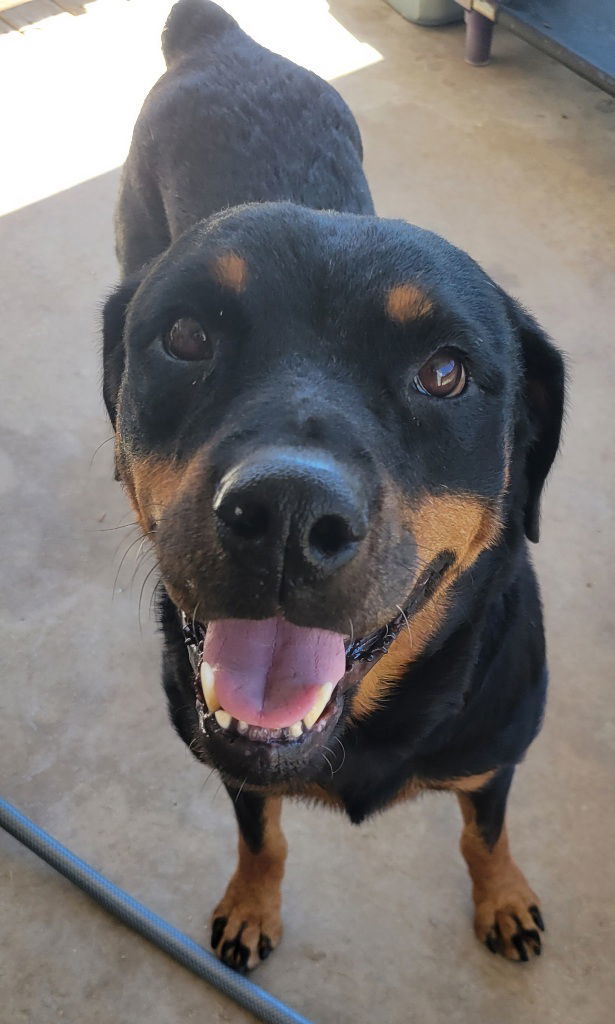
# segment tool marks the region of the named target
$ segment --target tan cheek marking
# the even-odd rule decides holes
[[[387,293],[385,301],[385,310],[390,319],[399,324],[404,324],[428,315],[433,310],[433,302],[416,285],[407,283],[395,286]]]
[[[244,259],[234,252],[228,252],[223,254],[216,259],[215,268],[216,275],[221,284],[233,291],[239,294],[244,290],[247,278],[247,265]]]
[[[417,543],[419,563],[425,565],[443,550],[452,550],[456,556],[455,572],[457,576],[471,565],[483,550],[493,545],[499,536],[501,523],[497,508],[488,506],[483,500],[467,495],[453,495],[435,496],[429,495],[424,498],[415,509],[407,509],[406,522]]]
[[[446,550],[454,552],[456,561],[431,598],[409,622],[392,645],[389,652],[365,675],[352,699],[351,707],[354,718],[363,718],[374,712],[381,705],[408,666],[417,660],[431,638],[437,633],[446,612],[450,588],[458,577],[474,562],[481,552],[493,544],[499,535],[501,524],[497,509],[488,507],[478,499],[465,495],[426,496],[417,506],[411,508],[397,495],[397,514],[411,532],[417,545],[418,572],[441,552]]]
[[[436,632],[443,618],[446,607],[445,597],[439,600],[435,596],[413,617],[394,642],[390,649],[362,679],[351,701],[351,712],[353,717],[359,719],[367,717],[382,705],[409,665],[418,659],[430,639]]]
[[[126,453],[118,440],[116,444],[116,463],[120,477],[127,491],[141,527],[145,533],[150,533],[153,526],[159,522],[168,508],[191,483],[195,474],[202,469],[202,453],[198,453],[188,461],[180,463],[173,459],[157,456],[133,457]]]

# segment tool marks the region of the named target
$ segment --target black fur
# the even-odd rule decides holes
[[[117,216],[117,250],[125,281],[106,306],[104,401],[131,458],[153,454],[180,462],[207,449],[207,469],[170,519],[157,525],[155,541],[164,580],[180,591],[189,574],[198,593],[199,617],[267,617],[280,607],[294,623],[345,631],[349,617],[359,634],[384,624],[405,600],[414,557],[413,543],[381,498],[392,481],[409,503],[420,494],[465,493],[488,505],[502,500],[502,535],[453,586],[446,616],[435,636],[377,710],[357,722],[343,713],[336,734],[346,752],[335,756],[335,772],[311,754],[283,763],[255,760],[246,775],[230,744],[212,743],[199,732],[190,667],[175,607],[163,591],[164,679],[175,726],[198,758],[218,766],[231,788],[248,782],[241,800],[254,814],[244,830],[248,842],[258,842],[259,798],[246,793],[274,781],[292,794],[315,782],[337,794],[354,823],[384,807],[410,778],[440,781],[501,768],[500,780],[508,778],[540,727],[547,684],[540,598],[525,540],[537,541],[540,493],[559,444],[565,377],[561,357],[534,320],[468,257],[438,237],[403,222],[375,219],[361,164],[361,142],[354,119],[337,93],[319,78],[258,46],[212,3],[184,0],[173,9],[162,41],[169,69],[152,91],[137,123],[122,183]],[[371,540],[364,553],[334,580],[295,581],[284,591],[283,570],[273,552],[255,566],[226,561],[211,521],[211,496],[223,473],[258,445],[319,446],[351,471],[369,496]],[[462,351],[472,377],[466,395],[448,401],[428,399],[412,390],[412,379],[430,353],[445,344]],[[215,363],[205,372],[169,357],[161,340],[175,318],[184,314],[212,325],[220,344]],[[387,290],[406,281],[416,282],[434,306],[429,316],[402,327],[383,312]],[[221,286],[212,269],[218,254],[238,252],[248,267],[247,285],[239,296]],[[501,780],[474,799],[487,842],[493,838],[506,800]]]
[[[244,792],[240,788],[227,785],[227,791],[232,801],[239,828],[249,850],[254,854],[258,854],[263,847],[264,827],[264,808],[265,798],[259,794]]]
[[[501,834],[504,822],[507,798],[514,775],[514,768],[509,766],[499,771],[483,788],[467,796],[474,808],[476,825],[484,841],[487,848],[491,850],[497,842]]]
[[[200,219],[239,203],[288,200],[318,209],[343,209],[361,214],[374,212],[362,165],[362,143],[354,118],[337,92],[319,77],[262,47],[249,38],[229,15],[207,0],[182,0],[171,12],[163,37],[163,49],[170,69],[151,90],[135,127],[131,148],[124,168],[116,220],[117,255],[124,275],[133,274],[168,247],[170,242]]]

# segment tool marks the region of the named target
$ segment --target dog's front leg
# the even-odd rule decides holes
[[[243,971],[253,968],[266,958],[279,942],[282,934],[281,912],[281,887],[287,851],[287,844],[280,825],[282,798],[243,793],[226,786],[233,803],[239,827],[238,854],[238,865],[224,896],[214,911],[212,921],[211,945],[221,960],[236,970]]]
[[[492,777],[481,789],[471,793],[458,793],[464,824],[461,842],[461,849],[472,879],[475,910],[475,931],[478,938],[494,953],[499,953],[512,960],[528,961],[530,952],[541,954],[541,939],[539,933],[544,927],[537,898],[510,854],[505,823],[505,807],[515,768],[505,768]]]

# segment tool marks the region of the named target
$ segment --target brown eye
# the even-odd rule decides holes
[[[464,366],[457,354],[450,350],[443,349],[433,355],[421,369],[414,379],[414,385],[421,393],[435,397],[447,398],[459,395],[464,391],[467,380],[467,374]]]
[[[213,342],[196,320],[186,317],[176,321],[164,337],[164,343],[168,352],[177,359],[187,361],[200,361],[212,359],[214,349]]]

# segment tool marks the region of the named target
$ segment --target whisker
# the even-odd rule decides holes
[[[136,559],[138,561],[143,553],[143,549],[145,544],[148,539],[148,535],[145,535],[142,539],[142,540],[137,552]]]
[[[195,630],[196,626],[196,617],[198,610],[200,602],[197,602],[197,603],[194,608],[191,619],[193,631]]]
[[[97,529],[93,532],[99,533],[104,532],[112,532],[124,529],[128,529],[132,527],[136,527],[140,525],[137,521],[125,524],[121,524],[117,526]]]
[[[340,738],[336,734],[333,738],[337,741],[341,748],[343,757],[342,761],[337,770],[340,771],[344,764],[346,759],[346,753],[345,748]]]
[[[205,789],[211,778],[211,777],[215,770],[216,769],[212,767],[206,777],[202,785],[201,789],[201,793],[203,793]]]
[[[130,581],[128,590],[132,591],[136,578],[140,570],[144,565],[148,557],[153,556],[155,559],[155,552],[149,550],[137,557]]]
[[[102,441],[95,449],[92,455],[89,463],[88,472],[90,472],[92,468],[93,463],[96,456],[103,446],[115,440],[115,435],[112,436]]]
[[[411,642],[412,640],[412,635],[409,622],[406,614],[401,606],[397,605],[396,606],[399,610],[401,615],[404,620]]]
[[[335,755],[333,751],[328,746],[324,745],[322,745],[321,749],[324,749],[323,748],[329,752],[334,760],[335,762]],[[332,774],[333,774],[337,773],[340,769],[341,765],[335,769],[335,771],[332,770]]]
[[[123,555],[117,570],[114,581],[112,591],[112,599],[114,598],[118,581],[122,568],[127,557],[130,552],[141,540],[141,535],[131,541]]]
[[[246,775],[234,799],[234,803],[237,804],[237,802],[245,785],[248,776]]]
[[[153,611],[153,604],[159,589],[161,586],[161,580],[158,580],[155,587],[153,589],[150,598],[148,611],[148,615],[151,621]]]
[[[150,569],[147,574],[142,584],[140,592],[138,607],[138,614],[139,630],[141,637],[142,635],[141,608],[142,599],[145,587],[152,574],[157,570],[158,566],[157,561]]]

